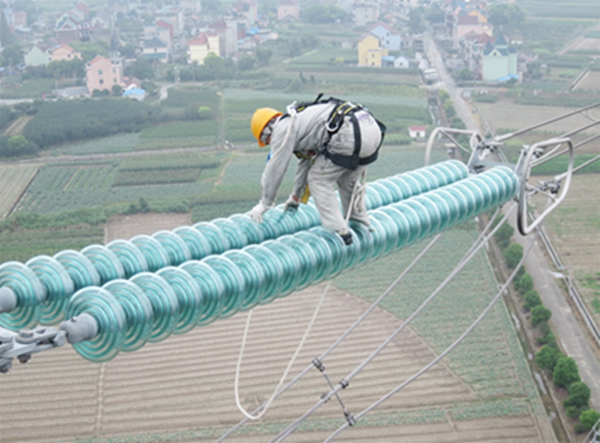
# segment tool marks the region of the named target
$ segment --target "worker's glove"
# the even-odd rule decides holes
[[[299,198],[293,195],[290,195],[290,196],[286,202],[284,207],[284,211],[293,211],[297,210],[299,206],[300,200]]]
[[[252,209],[248,214],[249,217],[257,223],[262,223],[263,219],[262,217],[265,212],[270,209],[270,206],[265,205],[261,200],[256,206],[252,208]]]

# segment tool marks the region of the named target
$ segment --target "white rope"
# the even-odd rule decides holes
[[[325,289],[322,294],[311,319],[303,336],[297,348],[273,393],[260,413],[256,415],[252,415],[245,410],[241,404],[239,397],[239,378],[247,336],[252,315],[252,310],[248,314],[246,324],[242,340],[241,348],[236,367],[235,381],[234,385],[236,405],[241,412],[250,420],[256,420],[262,417],[270,407],[270,405],[275,398],[279,390],[287,376],[291,368],[302,348],[308,336],[317,317],[319,311],[322,305],[331,283],[327,282]]]
[[[367,183],[366,168],[365,168],[357,180],[354,186],[351,198],[346,214],[345,218],[346,226],[348,223],[352,212],[354,209],[357,213],[362,209],[367,187]]]

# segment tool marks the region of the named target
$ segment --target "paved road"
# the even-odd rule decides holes
[[[454,79],[450,76],[445,68],[442,57],[431,35],[427,31],[424,35],[424,44],[427,55],[434,68],[437,70],[440,81],[433,86],[435,89],[445,89],[448,93],[453,101],[457,115],[463,120],[468,130],[480,130],[473,118],[471,109],[463,99],[461,89],[456,86]]]
[[[552,311],[551,323],[563,348],[568,355],[574,358],[578,365],[582,380],[589,386],[592,392],[590,403],[594,409],[600,410],[600,361],[584,331],[583,327],[577,320],[548,266],[547,261],[538,242],[537,241],[525,263],[525,267],[533,278],[535,287],[543,301],[545,306]],[[438,73],[441,80],[435,87],[446,90],[454,102],[457,113],[469,129],[479,130],[469,107],[462,97],[461,91],[446,71],[442,58],[431,36],[426,33],[425,38],[425,46],[428,56]],[[529,238],[525,238],[516,233],[515,240],[524,246],[529,243]],[[516,221],[512,220],[512,226],[516,227]]]
[[[589,386],[592,392],[590,403],[593,409],[600,410],[600,361],[583,329],[558,285],[555,277],[547,265],[547,261],[543,253],[540,240],[538,240],[524,263],[528,273],[532,276],[535,288],[539,293],[544,305],[552,312],[551,323],[556,333],[557,339],[567,355],[573,358],[577,363],[582,380]],[[529,244],[530,238],[515,233],[514,239],[525,248]],[[516,225],[516,220],[512,219],[511,224]]]

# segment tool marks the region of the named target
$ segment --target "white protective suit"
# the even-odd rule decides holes
[[[271,153],[262,176],[262,198],[258,206],[271,208],[275,203],[277,194],[290,161],[295,152],[313,157],[308,159],[299,159],[292,194],[297,199],[303,195],[307,183],[321,218],[322,225],[341,234],[348,233],[348,227],[345,219],[351,200],[355,184],[367,166],[362,164],[353,170],[335,164],[323,154],[314,156],[327,142],[327,150],[331,153],[351,156],[355,147],[354,127],[349,116],[345,116],[340,130],[330,137],[326,127],[329,116],[337,104],[331,102],[312,104],[296,114],[292,105],[288,109],[289,114],[278,118],[273,125],[273,130],[270,141]],[[360,131],[360,158],[366,158],[376,152],[382,140],[382,132],[377,122],[371,114],[362,108],[354,112]],[[369,221],[364,202],[362,198],[350,210],[350,218],[369,225]],[[335,191],[336,182],[342,206],[341,211]]]

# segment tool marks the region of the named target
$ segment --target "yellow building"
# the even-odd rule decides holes
[[[358,66],[378,67],[382,67],[382,57],[388,56],[388,49],[382,47],[379,39],[375,36],[371,34],[366,34],[358,43]]]
[[[467,14],[471,16],[476,16],[478,20],[478,23],[483,24],[488,22],[487,19],[487,17],[478,10],[477,9],[473,9]]]
[[[219,35],[210,33],[201,33],[200,35],[192,40],[188,41],[188,62],[192,64],[195,60],[199,64],[203,64],[204,60],[209,53],[213,53],[218,56],[220,56],[220,39]]]

